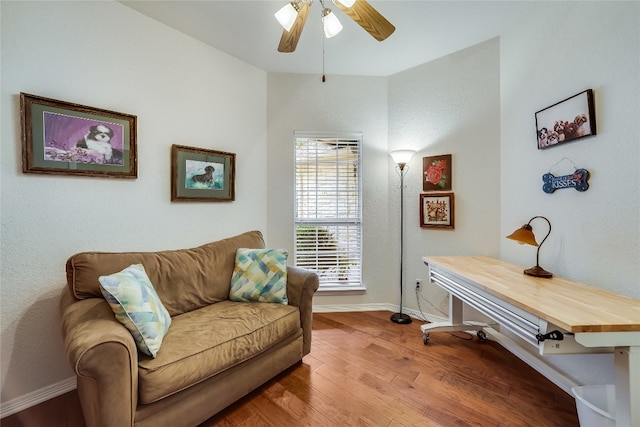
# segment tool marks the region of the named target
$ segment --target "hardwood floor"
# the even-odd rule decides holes
[[[411,426],[489,426],[493,427],[532,426],[579,426],[574,399],[495,342],[478,340],[464,333],[431,333],[429,346],[423,344],[419,320],[407,325],[399,325],[389,321],[390,312],[314,313],[312,352],[299,364],[291,368],[246,397],[205,422],[200,427],[364,426],[406,427]],[[83,423],[76,392],[74,391],[0,421],[2,427],[27,426],[55,426],[82,427]]]

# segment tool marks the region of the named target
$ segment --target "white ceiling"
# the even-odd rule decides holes
[[[378,42],[336,7],[331,7],[344,26],[343,31],[334,38],[324,40],[326,74],[387,76],[498,36],[517,23],[519,18],[530,12],[535,2],[513,1],[414,1],[395,0],[379,1],[371,0],[370,4],[395,25],[396,30],[386,41]],[[218,49],[266,71],[313,74],[321,74],[323,70],[323,39],[320,16],[322,8],[318,0],[314,2],[296,50],[292,53],[279,53],[277,49],[282,31],[273,14],[289,0],[233,1],[209,0],[190,1],[140,0],[120,0],[127,6]],[[330,0],[324,0],[328,7],[334,6]]]

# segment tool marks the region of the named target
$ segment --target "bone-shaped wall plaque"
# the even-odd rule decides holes
[[[588,181],[590,174],[586,169],[577,169],[572,174],[563,176],[556,177],[550,173],[547,173],[542,176],[543,183],[543,191],[546,193],[552,193],[557,189],[574,188],[578,191],[582,192],[586,191],[589,187]]]

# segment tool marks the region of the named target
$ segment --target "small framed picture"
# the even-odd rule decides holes
[[[423,158],[423,191],[450,191],[452,188],[452,157],[450,153],[446,155],[432,156]]]
[[[420,226],[423,228],[446,229],[454,229],[454,193],[424,193],[420,195]]]
[[[592,88],[568,98],[535,113],[537,140],[537,145],[538,149],[543,149],[555,146],[560,144],[596,134],[596,123]]]
[[[133,115],[21,93],[20,97],[22,130],[22,168],[24,173],[56,174],[124,178],[137,178],[137,117]]]
[[[178,145],[172,145],[171,152],[171,201],[231,201],[235,200],[235,153],[224,152]]]

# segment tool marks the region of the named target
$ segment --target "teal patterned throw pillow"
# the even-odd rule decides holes
[[[133,264],[120,272],[106,276],[100,276],[99,280],[102,293],[114,312],[116,319],[126,327],[133,336],[139,350],[144,353],[155,358],[158,352],[163,339],[171,323],[171,318],[168,312],[161,302],[142,264]]]
[[[287,260],[288,252],[283,249],[255,249],[239,248],[236,253],[235,266],[231,281],[231,286],[229,298],[233,301],[248,302],[267,302],[284,304],[288,303],[286,292],[287,274]]]

